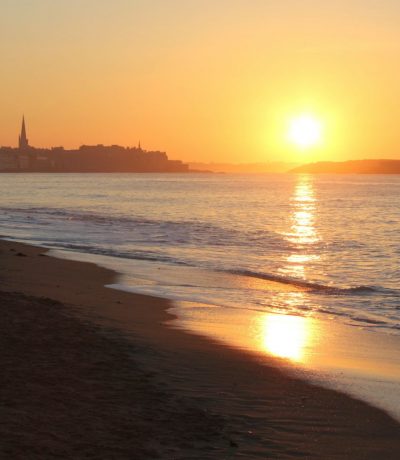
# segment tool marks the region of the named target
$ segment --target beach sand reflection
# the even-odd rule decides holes
[[[261,347],[268,353],[277,357],[289,359],[296,362],[305,362],[307,355],[306,351],[310,344],[313,334],[312,319],[298,316],[278,315],[267,314],[260,319],[260,327]]]

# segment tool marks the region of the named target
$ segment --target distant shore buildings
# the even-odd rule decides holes
[[[62,147],[54,147],[50,149],[35,148],[29,145],[26,129],[25,119],[23,116],[21,131],[19,137],[18,147],[0,147],[0,172],[131,172],[188,172],[189,166],[178,160],[169,160],[165,152],[157,151],[145,151],[141,146],[128,148],[116,145],[106,146],[102,145],[90,146],[84,145],[75,150],[67,150]]]

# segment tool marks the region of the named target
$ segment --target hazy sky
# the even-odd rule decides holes
[[[400,2],[396,0],[109,0],[0,0],[0,145],[16,145],[22,112],[26,114],[29,140],[35,146],[63,145],[70,147],[95,143],[133,145],[140,139],[145,148],[166,150],[170,157],[187,160],[244,162],[259,161],[400,157]],[[324,141],[320,147],[301,153],[287,142],[287,127],[290,120],[303,113],[313,113],[324,125]]]

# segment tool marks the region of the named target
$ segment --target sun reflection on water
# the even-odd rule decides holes
[[[315,245],[319,240],[315,225],[316,205],[317,199],[315,195],[312,176],[300,175],[297,179],[292,197],[292,212],[290,216],[290,230],[286,235],[287,240],[293,245],[293,250],[286,258],[287,263],[281,271],[286,275],[294,278],[307,279],[307,273],[311,262],[319,259],[319,255],[315,253]],[[268,314],[261,319],[261,345],[265,351],[275,356],[288,359],[297,362],[304,362],[307,358],[306,351],[315,334],[312,318],[286,315]],[[280,299],[285,303],[285,310],[289,313],[297,310],[305,301],[305,293],[301,290],[281,294]]]
[[[313,245],[320,240],[315,227],[316,201],[312,177],[305,175],[299,175],[297,181],[292,198],[292,204],[293,210],[290,217],[291,224],[290,232],[286,234],[287,240],[294,245],[294,252],[286,256],[287,264],[281,271],[286,275],[297,278],[306,278],[306,267],[310,262],[319,258],[317,254],[311,252],[313,249]]]
[[[300,176],[295,188],[294,194],[292,200],[294,204],[294,210],[292,216],[292,224],[291,231],[288,240],[298,245],[306,245],[318,241],[318,237],[314,226],[315,216],[315,204],[316,200],[312,180],[307,176]]]
[[[289,359],[296,362],[304,362],[306,359],[306,349],[310,342],[312,337],[312,319],[300,316],[278,315],[268,314],[261,318],[261,345],[265,351],[277,357]]]

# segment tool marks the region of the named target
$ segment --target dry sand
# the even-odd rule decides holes
[[[103,286],[114,281],[115,273],[89,264],[46,257],[43,249],[12,242],[0,241],[1,272],[0,372],[0,457],[6,459],[47,459],[58,458],[135,459],[162,458],[166,459],[299,458],[400,459],[400,425],[382,411],[340,393],[314,386],[288,376],[278,368],[279,361],[271,359],[270,365],[260,365],[253,355],[214,343],[210,340],[164,326],[170,304],[166,300],[107,289]]]

